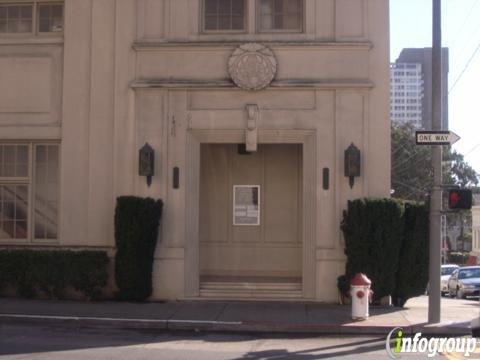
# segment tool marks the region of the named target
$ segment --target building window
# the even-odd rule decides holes
[[[47,3],[45,4],[38,4],[38,30],[40,33],[49,32],[59,32],[63,31],[63,4],[53,4]]]
[[[0,33],[32,33],[32,5],[25,4],[25,5],[0,4]]]
[[[245,0],[203,0],[203,10],[204,14],[203,19],[203,31],[245,31],[245,24],[246,2]]]
[[[12,3],[4,3],[0,2],[0,34],[43,34],[63,32],[63,3],[39,1],[30,1],[32,2]]]
[[[57,240],[58,216],[59,161],[59,144],[34,143],[0,144],[0,241],[19,241],[23,242],[40,241],[53,241]]]
[[[303,4],[304,0],[259,0],[259,29],[264,32],[275,31],[299,32],[303,31],[304,8]]]

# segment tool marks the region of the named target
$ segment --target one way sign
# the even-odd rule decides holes
[[[416,131],[416,145],[451,145],[458,141],[460,138],[458,135],[451,131]]]

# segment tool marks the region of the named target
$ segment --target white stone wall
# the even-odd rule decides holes
[[[23,66],[7,85],[0,85],[0,100],[9,92],[22,94],[7,106],[0,101],[0,139],[52,138],[61,141],[60,246],[114,247],[113,221],[116,196],[132,194],[162,198],[165,203],[154,276],[154,299],[176,299],[185,297],[185,258],[188,253],[186,215],[190,203],[186,203],[187,141],[189,130],[244,129],[244,106],[249,103],[259,103],[261,114],[260,129],[316,130],[315,157],[315,251],[314,298],[321,301],[336,301],[336,277],[344,271],[343,239],[338,227],[347,200],[365,196],[380,197],[390,195],[390,160],[388,2],[384,0],[306,0],[305,32],[300,34],[257,34],[255,28],[254,0],[248,0],[249,17],[247,32],[240,34],[199,34],[199,0],[65,0],[65,38],[11,47],[0,37],[0,64],[5,53],[19,58],[7,67]],[[230,53],[241,43],[251,41],[264,43],[274,51],[279,64],[278,73],[272,87],[257,93],[245,92],[224,84],[228,81],[226,66]],[[353,142],[362,150],[362,175],[351,190],[343,173],[343,151]],[[137,174],[138,149],[147,141],[156,151],[156,174],[150,187]],[[331,171],[331,188],[327,191],[322,189],[322,170],[326,166]],[[173,190],[171,168],[180,167],[180,189]],[[32,106],[33,112],[24,113],[26,105]]]
[[[480,206],[472,206],[472,252],[474,256],[480,257]]]

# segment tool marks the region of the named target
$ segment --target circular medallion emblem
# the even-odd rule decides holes
[[[277,62],[274,53],[268,48],[260,44],[254,43],[249,43],[240,46],[234,51],[229,60],[228,67],[228,71],[232,79],[237,86],[246,90],[260,90],[265,88],[271,83],[275,76],[277,68]]]

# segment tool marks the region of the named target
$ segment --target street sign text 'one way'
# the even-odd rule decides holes
[[[460,138],[458,135],[451,131],[416,131],[415,136],[416,134],[416,145],[451,145],[458,141]]]

